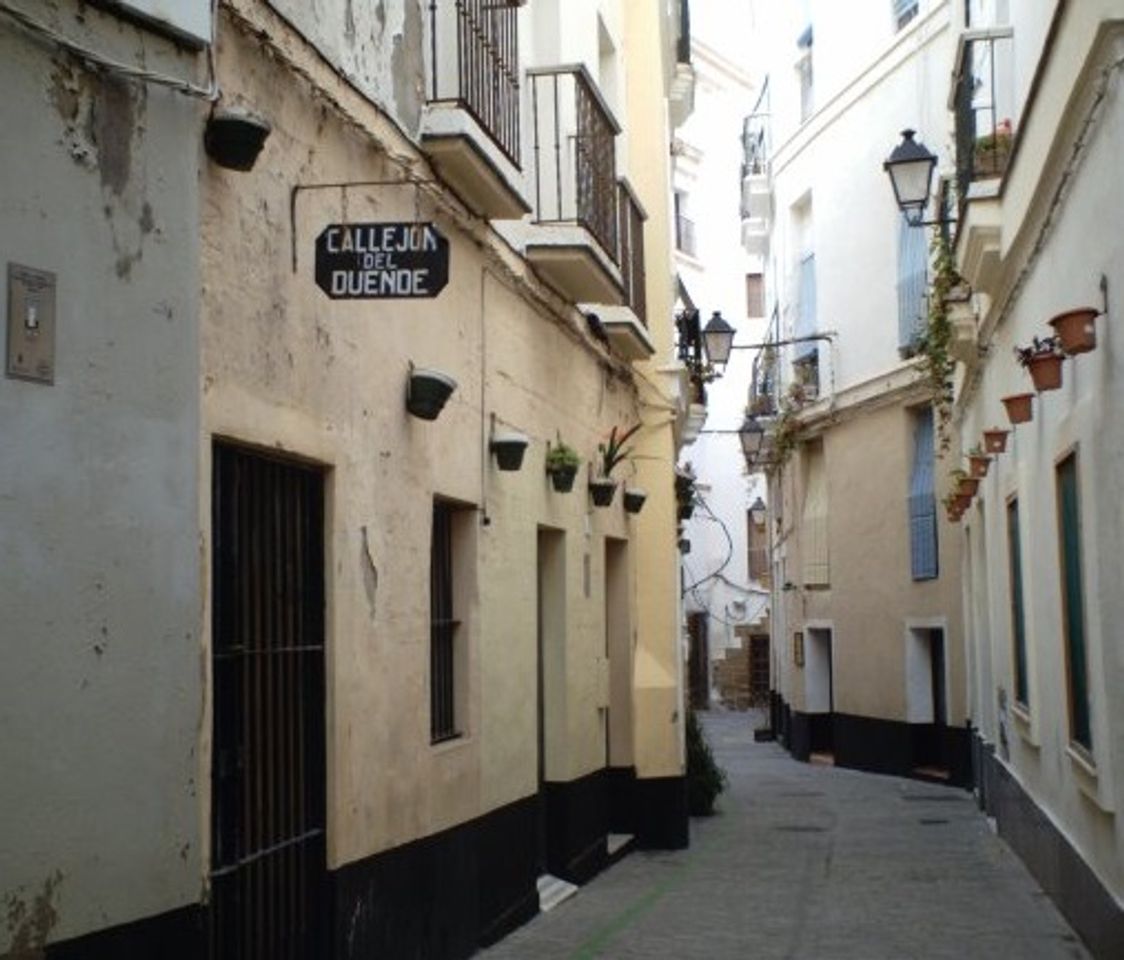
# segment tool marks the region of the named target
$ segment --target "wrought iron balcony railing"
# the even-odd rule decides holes
[[[957,194],[962,209],[973,181],[1001,177],[1005,174],[1011,155],[1015,132],[1013,77],[1013,35],[1010,26],[968,31],[961,40],[954,74],[953,101],[956,135]]]
[[[578,223],[590,232],[613,262],[619,262],[615,140],[620,128],[583,65],[530,69],[535,177],[535,216],[538,223]]]
[[[625,294],[625,301],[643,325],[647,327],[644,258],[643,224],[645,216],[639,203],[628,184],[622,180],[619,184],[618,202],[620,251],[619,262]]]
[[[514,165],[520,168],[520,95],[516,0],[429,0],[432,72],[429,98],[430,102],[453,102],[470,114]]]

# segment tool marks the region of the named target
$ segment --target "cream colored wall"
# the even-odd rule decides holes
[[[795,587],[782,593],[789,632],[803,629],[806,623],[833,629],[834,710],[842,713],[904,721],[907,716],[906,654],[909,625],[942,626],[945,636],[949,724],[962,725],[966,717],[963,645],[959,616],[959,565],[955,534],[938,509],[939,577],[919,582],[911,579],[908,498],[913,440],[909,406],[902,400],[840,420],[822,433],[827,481],[830,586],[825,589],[803,586],[801,515],[804,494],[801,455],[795,455],[785,470],[784,530],[788,579]],[[794,709],[804,709],[804,671],[793,669],[785,696]]]
[[[638,365],[643,416],[646,427],[637,437],[636,483],[648,491],[649,500],[635,521],[637,549],[635,555],[637,596],[635,686],[636,769],[639,776],[649,778],[681,775],[683,770],[681,664],[678,615],[678,575],[673,471],[676,458],[672,426],[676,408],[659,371],[673,356],[672,315],[673,308],[669,210],[671,190],[669,164],[652,162],[652,157],[668,158],[670,139],[666,102],[652,93],[666,88],[661,4],[630,2],[625,4],[627,123],[630,133],[630,158],[626,173],[648,215],[644,231],[648,330],[656,350],[653,360]]]
[[[1119,822],[1124,796],[1124,668],[1118,640],[1124,607],[1118,568],[1124,545],[1117,494],[1124,471],[1117,414],[1124,400],[1117,315],[1124,278],[1119,199],[1104,186],[1117,176],[1124,143],[1124,118],[1119,99],[1124,75],[1124,3],[1071,4],[1057,38],[998,209],[1000,253],[986,283],[994,298],[981,298],[980,335],[987,347],[986,357],[960,399],[960,442],[969,446],[991,425],[1009,427],[999,398],[1032,389],[1012,350],[1050,332],[1047,319],[1066,308],[1101,305],[1100,276],[1107,277],[1109,316],[1096,319],[1097,349],[1064,362],[1062,388],[1035,396],[1033,422],[1014,427],[1006,452],[995,461],[965,522],[964,541],[972,543],[973,563],[964,581],[978,627],[972,636],[976,693],[983,737],[1116,897],[1124,898],[1124,829]],[[1071,748],[1057,520],[1055,466],[1070,450],[1077,453],[1088,672],[1093,747],[1091,760]],[[1018,497],[1029,683],[1027,710],[1016,710],[1005,507],[1012,496]]]
[[[393,178],[400,174],[362,133],[307,97],[276,98],[275,91],[293,82],[285,67],[225,23],[219,69],[226,96],[265,111],[274,127],[255,172],[241,175],[209,166],[204,176],[202,516],[209,517],[210,437],[219,435],[328,464],[328,568],[329,858],[334,865],[425,835],[535,792],[537,785],[536,652],[536,544],[539,525],[564,530],[566,544],[564,698],[552,716],[565,726],[549,740],[548,772],[562,780],[585,774],[605,764],[599,711],[609,694],[604,653],[603,538],[629,539],[631,531],[618,494],[612,509],[592,509],[581,477],[570,495],[553,493],[544,470],[545,444],[559,433],[588,458],[611,426],[637,419],[635,396],[626,372],[589,338],[580,316],[559,304],[486,229],[466,237],[453,205],[437,209],[427,191],[404,185],[300,192],[296,202],[297,272],[290,266],[288,214],[291,185]],[[434,220],[452,244],[449,285],[436,300],[332,302],[313,283],[313,244],[328,222],[413,220]],[[429,534],[434,494],[482,508],[476,528],[476,595],[459,615],[469,649],[468,712],[464,737],[435,747],[429,742]],[[408,362],[445,370],[459,385],[437,422],[417,421],[403,409]],[[520,473],[499,472],[484,448],[492,414],[533,438]],[[313,73],[355,116],[369,117],[329,76]],[[590,592],[584,592],[582,556],[590,554]],[[210,557],[210,531],[204,523],[200,556]]]

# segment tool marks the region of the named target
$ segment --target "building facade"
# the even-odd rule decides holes
[[[954,508],[959,526],[978,790],[997,826],[1099,958],[1124,952],[1124,841],[1119,812],[1124,793],[1124,713],[1119,636],[1121,522],[1113,501],[1122,474],[1112,410],[1118,408],[1121,373],[1114,347],[1117,291],[1124,282],[1116,193],[1108,187],[1118,170],[1124,115],[1120,99],[1124,41],[1124,5],[1117,2],[1016,5],[975,2],[956,12],[957,43],[949,102],[954,111],[958,208],[954,239],[955,265],[973,293],[952,310],[952,343],[963,362],[957,376],[953,420],[959,446],[990,455],[976,493]],[[1060,384],[1037,387],[1015,352],[1036,346],[1042,354],[1062,357]],[[1073,337],[1051,318],[1081,309]],[[1021,400],[1029,410],[1006,412]],[[1065,333],[1064,343],[1041,342]]]
[[[873,2],[857,4],[814,3],[773,11],[768,101],[748,119],[743,244],[767,257],[771,347],[761,352],[749,400],[770,438],[758,463],[769,475],[775,730],[794,755],[869,770],[967,784],[970,774],[966,675],[956,542],[947,519],[937,511],[934,478],[940,452],[931,393],[917,349],[926,316],[926,231],[908,225],[896,209],[881,165],[898,129],[944,130],[944,81],[953,46],[949,4]]]
[[[0,952],[46,948],[47,955],[276,956],[281,944],[303,956],[464,956],[538,912],[544,875],[580,884],[608,863],[610,832],[654,848],[686,845],[674,473],[687,399],[673,358],[669,167],[670,115],[690,101],[690,74],[677,57],[681,6],[616,2],[327,4],[225,0],[168,23],[142,1],[108,12],[63,3],[51,22],[0,14],[13,95],[3,108],[30,136],[5,158],[3,243],[26,330],[54,306],[54,383],[33,382],[43,337],[24,333],[31,366],[0,382],[5,434],[26,454],[5,460],[10,567],[2,580],[22,649],[4,683],[11,778],[0,795],[3,894],[18,916]],[[612,433],[639,427],[610,479],[647,495],[597,506],[590,491]],[[554,460],[563,444],[576,452],[578,474],[569,493]]]

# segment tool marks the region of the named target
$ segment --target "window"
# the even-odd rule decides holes
[[[913,416],[913,437],[914,445],[909,495],[911,574],[914,580],[932,579],[938,577],[938,554],[934,473],[934,429],[932,408],[926,407],[916,411]]]
[[[919,0],[892,0],[892,9],[895,31],[900,30],[910,22],[917,16],[919,9]]]
[[[1087,750],[1092,751],[1091,718],[1088,684],[1088,665],[1084,613],[1078,480],[1076,454],[1070,454],[1056,466],[1056,483],[1062,593],[1071,740]]]
[[[818,586],[828,586],[830,582],[828,539],[828,511],[827,488],[824,453],[822,440],[815,440],[804,445],[804,501],[802,515],[802,533],[801,548],[803,556],[803,578],[805,585]]]
[[[767,540],[767,528],[765,524],[757,524],[754,519],[752,510],[748,510],[746,515],[747,533],[747,566],[749,579],[760,583],[767,581],[769,574]]]
[[[683,191],[676,190],[674,194],[675,220],[675,233],[676,249],[681,252],[693,257],[696,253],[695,224],[686,214],[687,208],[687,194]]]
[[[746,289],[747,317],[755,318],[764,317],[764,298],[763,277],[762,273],[748,273],[746,277]]]
[[[1010,595],[1014,662],[1014,674],[1016,702],[1025,707],[1029,706],[1027,658],[1021,564],[1021,553],[1019,529],[1019,509],[1017,499],[1013,498],[1007,503],[1007,521]]]
[[[433,506],[430,584],[431,596],[430,651],[431,741],[436,743],[462,735],[465,692],[465,660],[461,621],[457,614],[464,604],[467,577],[466,550],[471,546],[468,534],[473,528],[472,510],[447,501],[435,500]]]
[[[917,351],[920,340],[927,327],[927,287],[928,255],[925,229],[910,226],[904,216],[900,219],[898,253],[898,342],[899,352],[904,359],[913,356]]]
[[[797,43],[800,53],[796,66],[799,81],[800,99],[800,122],[803,123],[808,120],[813,111],[813,66],[812,55],[813,31],[810,24],[799,37]]]
[[[794,334],[797,338],[810,336],[816,332],[817,320],[815,261],[814,253],[806,253],[801,259],[799,267],[799,287],[797,311]],[[819,376],[818,363],[818,345],[814,340],[794,344],[794,373],[796,380],[807,388],[807,392],[813,397],[818,391]]]

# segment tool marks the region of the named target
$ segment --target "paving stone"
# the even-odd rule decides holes
[[[954,788],[795,762],[777,743],[754,743],[752,732],[764,720],[759,713],[712,712],[703,715],[704,731],[730,781],[715,817],[692,820],[690,850],[632,853],[582,888],[577,895],[476,956],[488,960],[828,960],[1088,960],[1089,954],[1013,853],[993,833],[968,793]]]

